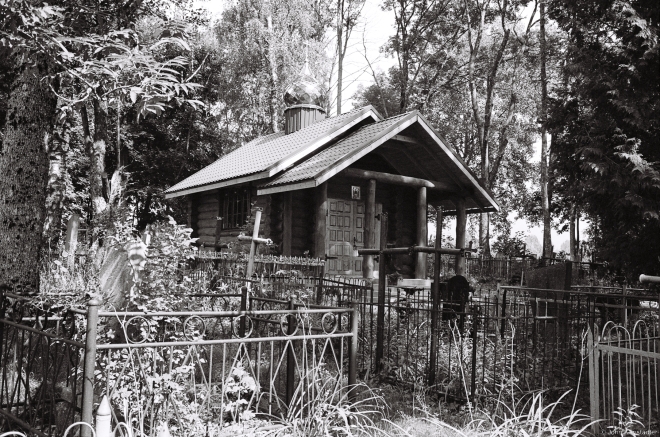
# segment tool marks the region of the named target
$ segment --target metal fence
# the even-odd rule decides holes
[[[367,287],[351,294],[359,309],[358,370],[360,377],[367,379],[375,375],[393,383],[410,387],[423,386],[448,398],[465,401],[469,399],[487,407],[504,388],[520,393],[542,390],[559,393],[582,386],[584,394],[582,401],[587,402],[586,333],[589,326],[609,320],[630,324],[642,319],[657,327],[659,314],[658,295],[624,294],[611,292],[546,290],[517,287],[500,287],[491,293],[465,298],[453,295],[443,286],[440,291],[440,298],[435,304],[431,290],[388,287],[379,306],[378,292]],[[379,324],[379,310],[384,316]]]
[[[288,275],[292,274],[300,276],[313,277],[320,277],[324,276],[325,261],[317,258],[301,257],[290,257],[270,255],[255,255],[253,271],[256,276],[268,276],[280,273]],[[245,276],[247,271],[248,259],[247,255],[232,253],[200,251],[192,262],[188,263],[184,268],[192,272],[203,272],[214,271],[225,276]]]
[[[173,435],[205,435],[212,423],[220,430],[225,422],[238,422],[255,414],[276,417],[291,414],[293,409],[314,408],[309,400],[321,396],[342,398],[356,381],[357,315],[353,308],[303,307],[293,299],[283,300],[254,295],[252,284],[236,280],[231,294],[203,293],[188,295],[190,307],[207,309],[202,311],[157,312],[99,311],[99,303],[92,299],[86,310],[71,308],[50,319],[30,315],[22,308],[34,308],[34,302],[7,295],[3,296],[5,311],[0,323],[2,331],[2,404],[0,408],[0,430],[20,428],[36,435],[62,435],[65,427],[79,419],[91,424],[94,404],[105,394],[111,402],[114,423],[123,422],[147,435],[155,435],[160,426],[167,426]],[[68,398],[57,398],[58,390],[68,392]],[[84,428],[81,435],[89,435],[89,429]]]
[[[650,324],[643,320],[639,320],[629,329],[624,326],[608,322],[601,330],[596,326],[588,334],[590,391],[591,399],[590,412],[593,420],[603,419],[604,423],[594,423],[594,432],[607,428],[613,430],[613,434],[621,434],[626,431],[638,433],[643,429],[656,432],[660,430],[660,386],[659,382],[660,370],[660,332],[657,325]]]
[[[432,290],[387,286],[379,303],[379,290],[363,280],[343,278],[315,278],[272,276],[250,281],[253,296],[272,299],[296,299],[295,306],[312,308],[316,305],[339,306],[357,305],[358,316],[358,341],[357,370],[360,378],[367,380],[373,377],[408,387],[423,386],[448,398],[465,401],[469,399],[487,405],[505,388],[519,392],[540,390],[563,392],[581,385],[584,395],[581,401],[588,403],[585,347],[587,329],[595,323],[603,324],[608,321],[629,324],[641,319],[658,324],[658,295],[645,294],[645,290],[622,287],[577,286],[571,291],[536,289],[514,286],[502,286],[470,295],[452,294],[442,281],[439,299],[434,303]],[[228,284],[237,279],[229,277],[217,277],[218,283]],[[383,312],[379,327],[379,310]]]
[[[70,314],[58,315],[45,307],[35,306],[29,299],[10,293],[4,293],[0,306],[0,431],[20,427],[38,435],[61,435],[70,424],[81,418],[80,404],[82,396],[82,358],[86,345],[76,337],[77,331],[74,317]]]

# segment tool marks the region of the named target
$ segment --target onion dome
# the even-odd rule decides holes
[[[312,76],[307,61],[299,79],[287,88],[284,95],[284,100],[287,106],[302,105],[313,105],[321,107],[323,106],[324,95],[319,84]]]

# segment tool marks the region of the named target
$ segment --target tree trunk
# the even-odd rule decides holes
[[[90,171],[89,175],[90,185],[90,197],[92,202],[94,215],[95,217],[102,213],[107,208],[107,199],[108,195],[107,191],[107,176],[105,170],[105,161],[107,138],[107,111],[97,99],[93,99],[94,115],[94,136],[92,146],[89,151],[90,165]]]
[[[575,229],[576,215],[575,211],[576,211],[574,204],[573,206],[572,204],[570,213],[569,234],[569,255],[571,261],[577,261],[576,243],[575,234],[576,234]]]
[[[337,115],[341,114],[342,95],[343,77],[343,60],[344,56],[343,47],[343,25],[344,21],[343,17],[344,9],[344,0],[338,0],[337,5],[338,22],[337,23],[337,68],[338,66],[337,75]]]
[[[69,149],[69,144],[70,138],[69,131],[68,118],[63,118],[62,123],[58,123],[51,137],[50,152],[49,173],[47,187],[46,216],[43,232],[46,244],[56,245],[59,240],[61,235],[62,221],[63,201],[65,196],[66,185],[65,178],[67,171],[66,155]]]
[[[541,157],[541,190],[542,204],[543,226],[543,257],[547,259],[552,257],[551,229],[550,202],[548,191],[549,181],[548,160],[547,121],[547,90],[546,59],[547,55],[546,48],[545,19],[545,0],[541,0],[540,5],[540,68],[541,90],[541,138],[542,142]]]
[[[34,294],[39,292],[40,259],[43,240],[42,235],[46,210],[46,187],[49,168],[48,143],[56,108],[57,101],[45,79],[52,73],[50,64],[42,56],[37,59],[19,60],[17,64],[18,72],[11,86],[6,119],[2,153],[0,159],[0,242],[0,288],[6,288],[20,294]]]
[[[267,48],[268,52],[267,57],[270,69],[270,85],[269,108],[270,123],[272,132],[275,133],[279,131],[277,112],[277,105],[279,101],[279,96],[277,90],[277,68],[275,56],[273,49],[274,43],[274,35],[272,23],[272,17],[268,15],[267,20],[269,39],[267,43]]]

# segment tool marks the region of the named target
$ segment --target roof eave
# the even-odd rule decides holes
[[[493,208],[496,212],[500,212],[500,207],[493,194],[493,193],[484,186],[476,175],[471,171],[467,165],[453,149],[447,145],[442,137],[430,124],[422,114],[417,114],[420,126],[422,126],[429,136],[434,139],[435,142],[439,144],[444,151],[469,180],[474,187],[490,205],[486,205],[484,208],[484,212],[489,208]]]
[[[182,196],[193,194],[200,192],[207,191],[248,182],[267,178],[268,176],[266,172],[260,172],[251,175],[219,181],[214,183],[202,185],[172,192],[165,192],[165,199],[169,199]]]

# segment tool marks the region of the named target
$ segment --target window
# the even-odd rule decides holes
[[[250,209],[250,195],[248,187],[241,189],[230,189],[225,192],[223,202],[222,229],[235,229],[240,228],[246,224]]]

